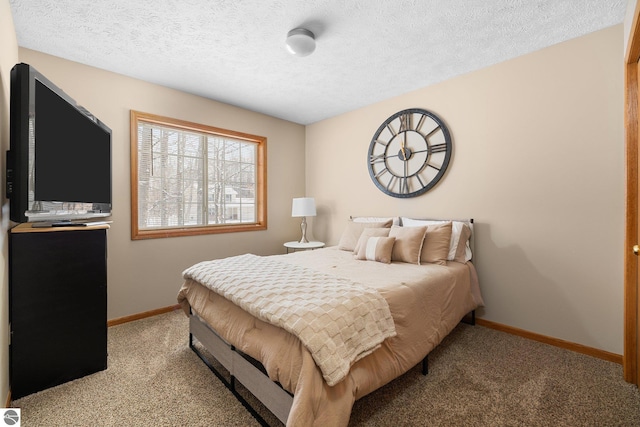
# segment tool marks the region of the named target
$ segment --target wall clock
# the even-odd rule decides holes
[[[413,197],[423,194],[435,186],[445,173],[451,157],[452,147],[450,134],[444,122],[434,114],[424,109],[413,108],[397,112],[383,122],[373,136],[368,151],[368,168],[371,178],[377,187],[386,194],[393,197],[404,198]]]

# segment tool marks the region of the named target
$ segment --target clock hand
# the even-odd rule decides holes
[[[401,150],[403,155],[403,159],[401,160],[405,161],[407,160],[406,155],[405,149],[406,137],[406,131],[403,135],[403,139],[401,143]]]

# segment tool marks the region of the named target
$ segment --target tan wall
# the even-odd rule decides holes
[[[4,195],[6,165],[4,154],[9,147],[9,110],[10,88],[10,71],[14,64],[18,62],[18,48],[14,26],[8,0],[0,0],[0,155],[0,187]],[[8,210],[8,203],[3,195],[2,199],[2,210],[0,214],[0,407],[4,405],[9,390],[8,359],[9,331],[8,324],[8,254],[7,229],[9,225]]]
[[[308,126],[306,130],[307,194],[316,198],[319,213],[312,227],[317,238],[336,244],[349,215],[404,215],[417,217],[474,218],[476,222],[476,260],[487,308],[479,314],[489,320],[616,353],[622,354],[623,301],[622,248],[624,225],[623,77],[622,72],[623,24],[601,31]],[[454,154],[447,173],[434,190],[414,199],[393,199],[375,188],[367,172],[366,154],[372,136],[381,122],[398,110],[417,106],[435,112],[446,122],[453,136]]]
[[[108,235],[108,315],[110,319],[176,304],[176,296],[181,283],[181,272],[195,262],[250,252],[258,254],[284,253],[283,243],[296,238],[299,233],[299,221],[291,216],[292,197],[304,196],[304,126],[295,124],[141,81],[26,49],[20,48],[20,60],[30,64],[108,125],[112,130],[113,184],[113,223]],[[227,234],[134,241],[130,240],[130,172],[129,113],[131,109],[267,137],[268,230]]]

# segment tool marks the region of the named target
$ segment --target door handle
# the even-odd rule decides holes
[[[633,248],[633,252],[635,255],[639,255],[640,251],[640,246],[638,245],[634,245]]]

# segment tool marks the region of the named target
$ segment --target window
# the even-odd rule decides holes
[[[138,112],[131,110],[131,152],[132,240],[142,239],[266,229],[266,138]]]

